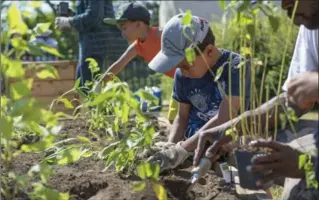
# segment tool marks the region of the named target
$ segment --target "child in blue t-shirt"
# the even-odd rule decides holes
[[[189,156],[188,152],[192,152],[197,148],[198,133],[206,129],[218,126],[228,121],[233,117],[236,117],[239,111],[242,97],[245,99],[245,104],[248,104],[250,92],[250,73],[248,65],[243,65],[242,70],[246,72],[244,78],[240,71],[240,64],[243,59],[239,54],[226,50],[215,47],[215,38],[211,30],[207,21],[196,16],[192,16],[191,21],[191,26],[185,29],[184,34],[182,20],[185,14],[179,14],[170,19],[163,29],[161,43],[161,50],[149,64],[149,67],[155,71],[164,73],[177,65],[178,68],[175,74],[174,83],[174,92],[173,97],[179,104],[179,111],[172,125],[168,141],[176,144],[179,156],[172,156],[179,159],[174,161],[174,166],[167,166],[167,168],[173,168],[182,162]],[[185,50],[189,47],[194,48],[195,52],[193,63],[189,63],[186,59]],[[245,88],[245,96],[240,94],[240,87]],[[198,47],[202,54],[198,50],[194,45]]]

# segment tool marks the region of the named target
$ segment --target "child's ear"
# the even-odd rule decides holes
[[[212,58],[216,55],[214,55],[214,51],[215,47],[213,45],[209,44],[210,45],[206,46],[205,50],[204,50],[206,55],[211,58]]]

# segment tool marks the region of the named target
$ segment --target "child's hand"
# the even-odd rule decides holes
[[[296,103],[300,108],[307,108],[311,107],[313,103],[318,102],[318,88],[319,90],[318,83],[318,71],[313,71],[311,72],[307,72],[303,73],[292,79],[288,82],[288,95],[292,97]]]

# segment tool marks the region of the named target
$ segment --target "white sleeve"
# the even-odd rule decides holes
[[[294,77],[299,74],[308,71],[318,71],[319,69],[319,50],[318,52],[319,44],[319,29],[317,29],[311,30],[306,28],[305,26],[301,25],[299,31],[292,60],[290,66],[288,75],[284,85],[283,85],[282,89],[287,92],[287,82]]]

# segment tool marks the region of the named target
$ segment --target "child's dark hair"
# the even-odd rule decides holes
[[[215,37],[211,29],[209,27],[209,29],[202,43],[198,44],[197,47],[198,47],[200,51],[199,53],[196,47],[195,50],[196,55],[200,55],[200,53],[204,51],[207,46],[210,45],[210,44],[215,46]]]

